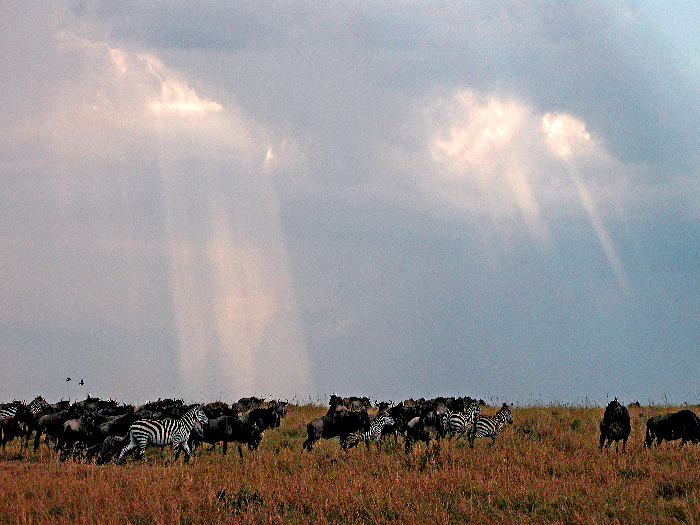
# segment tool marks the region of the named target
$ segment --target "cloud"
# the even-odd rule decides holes
[[[161,62],[151,57],[142,55],[140,58],[146,62],[149,68],[161,81],[161,96],[157,99],[152,101],[148,104],[148,108],[152,111],[157,114],[169,112],[175,112],[183,114],[214,112],[220,112],[224,107],[216,101],[200,98],[192,88],[174,78],[163,77],[169,73],[163,66]]]
[[[555,115],[547,114],[542,117],[542,130],[546,137],[547,145],[557,154],[565,160],[571,157],[574,148],[581,149],[581,145],[585,145],[590,142],[591,136],[587,131],[584,123],[568,115]],[[583,153],[577,151],[578,155]]]
[[[271,177],[294,154],[293,141],[280,141],[236,108],[201,94],[183,74],[173,70],[152,54],[133,51],[82,35],[79,30],[65,27],[55,33],[47,50],[59,61],[53,83],[40,104],[22,114],[15,127],[3,136],[3,147],[24,136],[35,137],[41,146],[23,160],[0,160],[10,177],[2,193],[11,197],[3,213],[19,229],[5,231],[0,265],[8,276],[0,304],[0,324],[22,331],[39,322],[49,333],[65,325],[70,332],[93,325],[109,336],[93,350],[98,369],[113,365],[107,357],[107,346],[120,348],[138,332],[159,339],[160,359],[177,362],[181,395],[201,399],[224,391],[228,397],[258,394],[283,396],[308,386],[308,364],[280,228],[278,203]],[[134,362],[125,361],[106,384],[92,384],[93,392],[129,383]],[[138,377],[140,395],[159,395],[168,366],[150,378]],[[129,389],[108,394],[119,397],[133,395]],[[72,75],[60,76],[66,64],[71,64]],[[175,342],[169,351],[163,341]]]
[[[307,4],[129,4],[98,1],[48,4],[0,3],[0,48],[4,54],[0,120],[1,224],[0,346],[9,352],[0,383],[12,398],[23,370],[31,369],[39,386],[53,373],[40,360],[46,348],[61,362],[96,370],[107,395],[249,395],[251,387],[283,395],[337,391],[382,395],[492,391],[527,398],[535,381],[546,394],[575,396],[580,382],[598,376],[597,386],[639,375],[638,385],[663,386],[661,364],[691,362],[697,339],[688,320],[697,317],[695,242],[700,209],[697,138],[693,135],[698,73],[689,62],[696,37],[691,14],[683,25],[650,6],[568,4],[554,10],[529,5]],[[639,348],[669,349],[659,360]],[[615,377],[596,372],[616,360]],[[572,371],[566,388],[558,384],[561,371]]]

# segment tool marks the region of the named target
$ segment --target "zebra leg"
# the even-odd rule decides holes
[[[181,450],[181,447],[184,447],[185,443],[186,442],[181,442],[183,443],[173,443],[172,445],[173,453],[170,459],[165,462],[166,466],[170,463],[177,461],[178,458]]]
[[[195,451],[190,449],[187,442],[183,441],[181,445],[181,450],[185,450],[184,451],[186,455],[184,461],[186,463],[188,463],[191,458],[191,464],[194,465],[195,461]]]
[[[138,443],[137,453],[136,458],[145,461],[143,462],[147,462],[147,460],[145,452],[147,445],[148,442],[145,438],[142,442]]]

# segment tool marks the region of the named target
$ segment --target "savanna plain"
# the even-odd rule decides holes
[[[220,445],[211,451],[200,447],[195,465],[178,462],[165,466],[171,451],[149,446],[146,462],[129,460],[124,464],[97,465],[73,460],[59,461],[58,454],[42,444],[37,452],[21,448],[16,439],[0,455],[0,523],[127,524],[330,523],[700,523],[700,446],[675,442],[648,449],[643,447],[646,419],[652,415],[679,410],[673,407],[630,406],[632,430],[625,453],[598,449],[599,423],[605,408],[566,406],[513,407],[513,425],[506,425],[492,447],[489,439],[479,439],[472,450],[465,440],[443,440],[440,446],[418,443],[411,454],[405,454],[402,439],[384,438],[381,450],[363,445],[343,453],[337,439],[319,442],[311,453],[302,450],[307,422],[328,410],[322,406],[291,406],[280,427],[266,432],[258,451],[243,450],[242,459],[235,445],[223,457]],[[495,414],[495,407],[482,407],[483,414]]]

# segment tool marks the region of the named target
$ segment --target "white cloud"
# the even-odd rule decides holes
[[[565,160],[571,157],[574,152],[582,155],[584,147],[589,145],[591,138],[584,123],[568,115],[557,115],[547,114],[542,117],[542,130],[546,137],[547,145],[558,155]]]
[[[37,104],[12,132],[33,136],[42,147],[34,149],[32,162],[15,160],[14,170],[35,173],[35,180],[17,180],[13,186],[23,190],[15,207],[22,210],[24,224],[34,222],[52,241],[38,239],[35,231],[5,234],[0,267],[13,277],[4,285],[11,299],[0,302],[0,321],[76,325],[100,324],[138,333],[153,330],[153,339],[177,342],[169,359],[179,361],[185,395],[201,399],[224,390],[231,396],[262,394],[281,396],[308,387],[307,355],[296,311],[296,302],[280,227],[277,197],[270,179],[272,167],[287,163],[296,153],[292,140],[280,141],[230,103],[225,105],[191,87],[194,80],[172,69],[155,56],[131,51],[63,29],[55,36],[53,52],[76,71],[59,82],[54,78],[42,104]],[[157,315],[148,305],[161,304]],[[128,365],[118,373],[129,375]],[[149,392],[149,385],[140,385],[140,390]]]

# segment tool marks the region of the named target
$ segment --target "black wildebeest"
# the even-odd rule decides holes
[[[262,439],[262,432],[256,425],[239,420],[236,416],[228,416],[224,415],[214,419],[211,419],[208,426],[204,427],[202,436],[190,436],[194,446],[199,442],[208,443],[212,445],[212,450],[216,443],[223,442],[223,456],[227,451],[228,442],[235,442],[239,443],[238,449],[240,457],[243,457],[241,444],[246,444],[251,451],[256,450]]]
[[[326,415],[316,418],[307,424],[307,438],[303,444],[303,448],[311,452],[315,443],[322,438],[329,439],[336,437],[340,438],[341,447],[346,450],[348,445],[347,440],[348,436],[352,433],[364,432],[369,430],[370,424],[370,420],[367,411],[363,410],[355,412],[345,410],[340,412],[333,416]]]
[[[627,408],[619,403],[616,397],[614,400],[610,402],[606,408],[603,419],[600,424],[600,449],[604,446],[609,447],[612,441],[616,441],[616,452],[618,449],[619,441],[623,440],[623,453],[631,430],[630,417]]]
[[[664,414],[651,417],[647,422],[647,426],[645,440],[645,446],[650,447],[655,439],[657,446],[661,444],[663,440],[670,441],[681,439],[681,446],[690,441],[697,444],[700,439],[700,419],[693,411],[685,409],[675,413]]]

